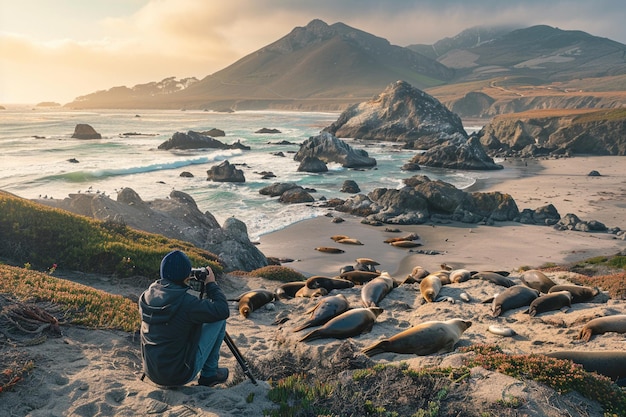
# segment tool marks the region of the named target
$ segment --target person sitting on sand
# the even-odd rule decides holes
[[[139,308],[141,316],[141,351],[144,374],[156,384],[164,386],[179,386],[189,383],[200,373],[198,385],[211,386],[226,382],[229,374],[228,369],[218,367],[220,350],[225,334],[226,320],[230,314],[227,299],[216,283],[213,271],[208,266],[205,284],[207,298],[201,299],[187,292],[190,287],[187,285],[192,269],[191,261],[183,252],[176,250],[167,254],[162,260],[160,267],[160,280],[153,283],[142,294],[139,300]]]

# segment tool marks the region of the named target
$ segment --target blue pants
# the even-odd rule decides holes
[[[225,335],[226,319],[221,321],[209,323],[204,323],[202,327],[200,339],[196,355],[195,368],[192,378],[189,382],[195,378],[200,371],[200,376],[208,377],[216,375],[218,366],[221,345]]]

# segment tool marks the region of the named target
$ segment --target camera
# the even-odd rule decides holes
[[[205,281],[208,275],[208,271],[206,267],[199,268],[192,268],[190,275],[190,279],[187,284],[195,291],[201,292],[205,284]]]

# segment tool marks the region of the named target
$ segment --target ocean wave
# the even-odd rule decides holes
[[[202,157],[193,159],[164,162],[146,165],[133,167],[110,169],[101,169],[88,171],[84,170],[51,175],[40,178],[38,181],[64,181],[78,183],[111,177],[145,173],[165,170],[176,169],[187,166],[209,163],[221,158]]]

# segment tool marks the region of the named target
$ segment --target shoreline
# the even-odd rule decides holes
[[[523,267],[537,267],[548,264],[565,264],[597,256],[618,253],[626,248],[626,242],[609,233],[598,232],[558,231],[549,226],[528,225],[512,222],[499,222],[492,226],[451,222],[447,224],[397,225],[372,226],[361,224],[361,218],[330,210],[328,216],[344,218],[343,223],[332,223],[331,217],[323,216],[301,221],[260,237],[258,247],[266,256],[295,259],[285,265],[307,275],[337,276],[341,267],[354,264],[357,257],[369,257],[381,263],[378,269],[387,271],[398,279],[403,279],[417,264],[430,269],[438,268],[441,263],[474,270],[495,269],[511,271]],[[503,174],[481,179],[464,191],[469,192],[483,192],[498,191],[509,194],[514,198],[520,210],[554,204],[561,217],[571,212],[586,221],[599,220],[609,227],[626,228],[626,212],[626,170],[620,169],[625,157],[599,157],[593,156],[543,160],[507,160]],[[440,252],[440,255],[425,255],[385,244],[383,239],[416,232],[423,246],[414,249]],[[334,234],[344,234],[361,241],[364,245],[340,245],[329,239]],[[345,250],[343,254],[328,254],[314,250],[319,246],[333,246]],[[590,178],[587,174],[595,168],[602,176]],[[384,232],[387,227],[401,229],[400,233]]]

